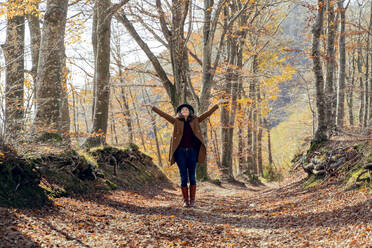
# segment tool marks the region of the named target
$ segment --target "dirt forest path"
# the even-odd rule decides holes
[[[196,209],[185,209],[181,207],[181,196],[178,190],[153,191],[149,189],[137,193],[119,190],[106,195],[96,195],[83,198],[58,198],[54,200],[53,205],[39,210],[16,210],[0,209],[0,247],[372,247],[372,193],[357,191],[345,192],[330,182],[327,186],[304,189],[299,184],[304,174],[293,175],[293,179],[277,184],[272,184],[258,187],[248,186],[244,188],[232,185],[217,186],[210,183],[201,183],[198,187]]]

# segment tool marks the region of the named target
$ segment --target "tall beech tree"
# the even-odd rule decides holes
[[[339,65],[339,73],[338,90],[337,121],[337,127],[342,129],[344,125],[345,109],[345,92],[346,70],[346,11],[350,1],[346,4],[348,5],[344,7],[345,2],[346,1],[342,0],[338,2],[338,9],[340,12],[340,25],[339,48],[339,56],[340,60]]]
[[[23,124],[24,110],[24,54],[25,32],[25,18],[24,14],[25,10],[25,6],[19,3],[15,0],[9,0],[7,7],[7,23],[6,42],[2,46],[4,53],[6,68],[5,106],[5,134],[8,136],[4,138],[16,139]]]
[[[110,0],[96,0],[94,8],[92,38],[94,57],[94,69],[95,67],[93,85],[94,94],[93,103],[93,111],[92,115],[93,119],[93,126],[91,132],[92,135],[87,140],[85,144],[87,147],[102,145],[106,143],[106,138],[108,123],[108,119],[110,96],[110,52],[111,24],[112,16],[124,5],[128,2],[128,0],[124,0],[117,4],[112,5]]]
[[[324,0],[318,0],[317,9],[317,14],[315,22],[312,28],[313,40],[312,45],[312,49],[313,71],[315,75],[316,98],[317,114],[318,126],[314,137],[314,141],[321,141],[329,139],[328,126],[326,115],[326,102],[324,88],[324,81],[320,50],[320,38],[322,34],[323,30],[324,16],[325,4]]]
[[[62,125],[61,121],[62,117],[61,113],[64,94],[63,88],[65,60],[65,46],[64,42],[65,38],[65,30],[68,5],[68,0],[48,0],[47,3],[42,32],[42,37],[40,47],[39,63],[38,64],[36,88],[36,114],[34,124],[39,128],[44,127],[55,130],[60,133],[62,133]]]
[[[327,13],[328,19],[327,24],[327,50],[326,65],[325,98],[326,108],[325,108],[327,120],[327,126],[329,130],[334,129],[335,125],[336,125],[335,120],[334,102],[337,98],[335,91],[334,75],[336,59],[335,58],[335,41],[336,29],[335,4],[335,0],[327,0]]]

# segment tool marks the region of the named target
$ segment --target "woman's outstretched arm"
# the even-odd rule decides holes
[[[227,103],[228,101],[229,100],[222,99],[220,100],[209,110],[204,113],[198,117],[199,121],[200,122],[204,121],[207,118],[212,114],[213,114],[213,112],[217,110],[219,105],[223,103]]]
[[[218,109],[218,104],[215,105],[210,109],[204,113],[202,114],[198,117],[199,121],[200,122],[204,121],[207,118],[215,111]]]
[[[176,120],[174,117],[162,111],[158,108],[152,105],[146,104],[142,106],[148,107],[151,107],[151,110],[158,114],[162,117],[168,121],[173,124]]]

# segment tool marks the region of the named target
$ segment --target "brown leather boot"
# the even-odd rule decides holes
[[[188,192],[188,188],[187,186],[185,187],[181,187],[183,198],[183,207],[189,207],[189,197]]]
[[[196,185],[190,185],[190,207],[195,207],[195,201],[196,189]]]

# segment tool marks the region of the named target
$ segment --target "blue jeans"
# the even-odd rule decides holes
[[[181,180],[181,187],[186,187],[187,185],[188,180],[189,178],[190,185],[196,185],[196,180],[195,176],[196,172],[196,168],[198,152],[195,148],[186,148],[178,147],[175,152],[174,156],[179,169]]]

